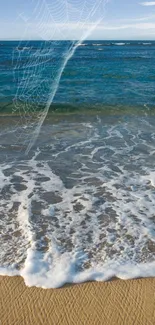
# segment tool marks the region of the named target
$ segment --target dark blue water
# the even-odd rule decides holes
[[[141,107],[153,109],[155,104],[155,41],[85,41],[82,45],[78,47],[73,56],[69,61],[62,75],[58,90],[54,99],[54,103],[59,104],[67,104],[76,106],[77,108],[83,105],[94,108],[99,105],[104,108],[105,104],[119,107],[126,106]],[[25,42],[20,43],[16,41],[8,42],[0,41],[0,100],[3,104],[10,103],[16,98],[33,104],[39,103],[43,104],[47,101],[48,95],[54,84],[57,72],[62,63],[62,60],[65,56],[70,45],[70,42],[41,42],[37,41]],[[36,76],[34,81],[32,76]]]

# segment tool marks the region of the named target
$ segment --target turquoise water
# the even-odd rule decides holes
[[[146,104],[150,109],[154,108],[154,103],[155,97],[154,93],[155,81],[155,41],[86,41],[78,47],[74,55],[69,61],[63,73],[59,87],[53,102],[58,105],[63,104],[79,109],[84,105],[86,108],[91,106],[94,111],[96,106],[112,105],[119,108],[123,106],[144,107],[144,109]],[[16,99],[24,101],[28,101],[32,104],[45,104],[51,83],[51,77],[54,79],[59,66],[70,45],[70,42],[32,42],[1,42],[0,47],[0,71],[1,75],[0,86],[0,102],[5,103],[10,103]],[[35,86],[31,84],[31,76],[34,71],[34,64],[38,64],[36,72],[36,88],[32,95],[29,90]],[[25,67],[29,67],[27,75],[23,74]],[[44,96],[38,95],[38,89],[44,92]],[[20,91],[17,93],[20,84]]]

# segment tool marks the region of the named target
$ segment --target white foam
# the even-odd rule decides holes
[[[114,45],[121,46],[125,45],[127,43],[114,43]]]
[[[95,46],[102,46],[104,44],[98,43],[95,43],[91,45]]]
[[[81,43],[77,46],[87,46],[87,44],[83,43],[81,45]]]
[[[123,264],[122,265],[116,262],[111,262],[104,265],[98,265],[91,269],[80,272],[75,272],[78,264],[78,259],[77,254],[73,255],[65,253],[60,257],[59,254],[50,254],[49,252],[43,257],[41,253],[34,251],[31,249],[28,253],[27,259],[24,268],[20,271],[13,269],[6,269],[0,268],[0,274],[10,276],[19,275],[23,277],[26,285],[30,287],[33,286],[45,288],[57,288],[62,286],[67,283],[80,283],[88,281],[105,281],[109,280],[114,277],[124,280],[143,277],[155,277],[155,262],[149,263],[142,263],[135,265],[131,263]]]
[[[4,216],[1,221],[2,227],[12,239],[2,241],[1,258],[3,262],[0,273],[4,275],[21,275],[28,286],[36,286],[45,288],[59,287],[67,282],[74,283],[91,280],[104,281],[114,276],[124,279],[140,277],[155,276],[154,246],[155,240],[155,226],[154,222],[155,200],[155,172],[152,161],[155,148],[154,137],[150,136],[150,132],[154,132],[154,126],[140,120],[115,124],[106,123],[105,118],[102,124],[102,117],[96,119],[96,123],[71,123],[66,127],[65,123],[57,128],[51,125],[50,131],[45,125],[44,134],[50,132],[52,141],[35,152],[34,156],[28,160],[21,160],[13,164],[1,166],[1,185],[3,189],[8,185],[7,195],[2,198],[0,211]],[[19,181],[23,187],[20,191],[16,187]],[[18,204],[15,210],[13,210],[14,203]],[[14,234],[16,230],[20,232],[18,236]],[[138,133],[136,126],[138,122],[139,128]],[[74,129],[76,133],[69,133]],[[56,129],[59,130],[56,138]],[[6,172],[11,175],[6,177]]]

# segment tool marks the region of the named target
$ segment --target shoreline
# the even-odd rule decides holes
[[[33,287],[26,287],[22,278],[19,276],[14,277],[0,276],[1,322],[2,325],[39,325],[43,324],[50,325],[68,325],[76,324],[81,325],[85,324],[96,325],[153,325],[155,322],[155,278],[148,278],[128,280],[117,280],[105,282],[89,282],[81,284],[71,285],[67,285],[58,289],[44,289]]]

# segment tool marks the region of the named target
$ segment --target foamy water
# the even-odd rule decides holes
[[[101,116],[78,117],[78,116],[58,118],[56,123],[50,117],[43,127],[36,146],[30,153],[29,157],[25,156],[21,149],[22,138],[16,137],[16,144],[11,142],[14,134],[3,129],[0,138],[0,170],[1,204],[0,208],[1,224],[1,240],[0,273],[11,275],[19,274],[24,278],[26,285],[46,288],[62,286],[66,282],[81,282],[89,280],[103,281],[115,276],[124,279],[139,277],[155,276],[155,169],[154,165],[155,155],[155,116],[150,117],[122,116]],[[19,130],[15,131],[19,136]]]

